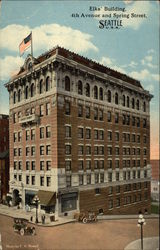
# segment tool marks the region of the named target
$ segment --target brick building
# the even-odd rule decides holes
[[[9,190],[9,116],[4,114],[0,114],[0,203],[3,199],[4,201]]]
[[[36,58],[27,57],[23,66],[15,77],[6,84],[9,92],[10,100],[10,192],[14,199],[19,195],[22,199],[22,205],[30,204],[35,194],[39,195],[41,207],[47,211],[52,211],[59,215],[66,213],[72,213],[76,211],[90,210],[107,214],[120,214],[137,213],[141,210],[150,212],[150,118],[149,103],[152,97],[141,85],[140,82],[127,76],[60,47],[56,47]]]
[[[153,201],[159,201],[160,195],[159,191],[160,181],[160,174],[159,170],[160,162],[158,159],[155,159],[150,161],[151,167],[151,197]]]

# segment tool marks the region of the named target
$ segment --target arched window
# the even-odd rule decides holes
[[[125,105],[125,95],[123,95],[122,104],[124,107]]]
[[[16,91],[14,91],[13,98],[13,102],[15,105],[16,101]]]
[[[143,102],[143,111],[146,112],[146,102]]]
[[[111,102],[111,91],[109,89],[107,93],[107,98],[108,102],[112,103]]]
[[[136,99],[132,98],[132,109],[135,109],[135,100]]]
[[[103,100],[103,88],[100,87],[99,92],[99,99],[102,100]]]
[[[31,97],[35,96],[34,95],[34,84],[33,82],[30,89]]]
[[[66,91],[70,91],[70,79],[67,75],[65,78],[65,89]]]
[[[90,86],[87,82],[86,87],[86,96],[89,97],[90,97]]]
[[[83,86],[81,81],[78,81],[78,93],[79,95],[83,95]]]
[[[41,78],[39,85],[39,93],[42,94],[43,92],[43,80]]]
[[[46,79],[46,92],[50,90],[50,78],[49,75]]]
[[[28,86],[26,86],[25,91],[25,99],[28,99]]]
[[[97,86],[94,86],[94,98],[97,99],[98,99],[98,90]]]
[[[136,105],[136,109],[139,110],[139,100],[137,98]]]
[[[18,93],[18,102],[22,101],[21,100],[21,90],[19,88]]]
[[[130,100],[128,95],[127,98],[127,107],[130,107]]]
[[[118,104],[119,102],[118,97],[118,93],[115,93],[115,104],[119,105]]]

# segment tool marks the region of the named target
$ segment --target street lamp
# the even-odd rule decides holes
[[[143,250],[143,225],[147,224],[146,223],[145,220],[143,216],[143,214],[139,214],[139,217],[137,226],[140,227],[141,227],[141,250]]]
[[[34,205],[35,203],[36,211],[36,221],[34,222],[38,223],[38,205],[39,201],[40,201],[38,196],[36,195],[33,200]]]

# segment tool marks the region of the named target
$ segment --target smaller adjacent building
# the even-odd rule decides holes
[[[160,161],[158,160],[151,160],[152,178],[151,176],[151,197],[153,201],[159,201],[159,190],[160,180],[159,176],[160,178],[159,171],[159,165]]]

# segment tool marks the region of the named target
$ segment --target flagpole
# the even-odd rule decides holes
[[[33,47],[32,34],[32,30],[31,33],[31,54],[33,58]]]

